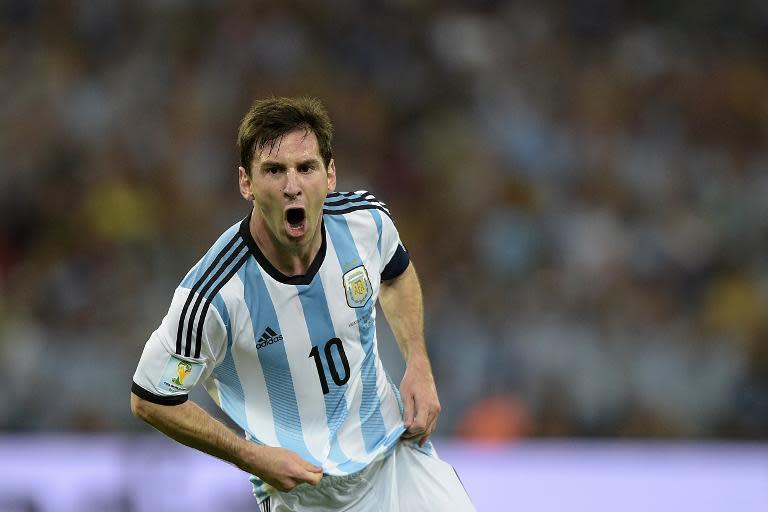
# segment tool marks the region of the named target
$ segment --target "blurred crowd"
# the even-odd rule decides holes
[[[146,428],[129,415],[129,384],[144,342],[165,315],[174,287],[218,235],[249,211],[236,189],[236,128],[253,99],[266,96],[312,94],[326,103],[336,128],[334,148],[341,190],[368,189],[389,205],[424,283],[429,347],[444,410],[437,433],[485,439],[543,436],[762,438],[768,434],[768,3],[757,2],[537,2],[393,0],[132,2],[114,0],[94,2],[1,2],[0,13],[0,431],[136,430]]]

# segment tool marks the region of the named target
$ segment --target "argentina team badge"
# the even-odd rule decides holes
[[[361,265],[350,270],[343,275],[343,282],[346,292],[346,296],[348,305],[353,308],[360,308],[366,305],[372,294],[372,287],[365,266]]]

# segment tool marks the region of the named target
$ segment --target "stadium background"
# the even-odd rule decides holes
[[[78,471],[71,454],[86,458],[130,444],[151,468],[154,452],[181,454],[129,414],[129,383],[143,344],[166,310],[175,285],[220,232],[248,211],[236,190],[236,126],[253,99],[269,95],[314,94],[326,104],[336,125],[334,147],[341,190],[368,189],[389,204],[424,282],[429,347],[444,409],[437,433],[459,470],[466,464],[470,491],[498,504],[525,493],[524,475],[563,471],[571,457],[588,460],[603,450],[625,454],[605,463],[607,472],[651,449],[647,475],[656,475],[681,447],[695,462],[664,478],[685,478],[686,468],[703,465],[744,470],[742,482],[768,482],[768,462],[747,462],[742,454],[768,455],[768,4],[757,0],[730,2],[536,2],[392,0],[312,2],[188,1],[130,2],[111,1],[0,2],[0,475],[32,475],[23,483],[0,485],[0,510],[48,510],[33,476],[54,461],[52,480]],[[84,487],[73,510],[151,510],[167,489],[140,500],[124,492],[117,501]],[[403,366],[384,327],[379,345],[395,379]],[[693,493],[730,492],[716,471],[711,480],[691,480]],[[470,460],[497,460],[497,484],[472,473]],[[739,490],[746,499],[768,500],[768,485]],[[203,473],[208,482],[232,468],[213,462]],[[107,465],[121,482],[130,476],[118,458]],[[41,445],[48,462],[28,457]],[[724,504],[705,499],[713,511]]]

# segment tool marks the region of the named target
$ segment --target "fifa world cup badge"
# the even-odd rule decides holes
[[[360,265],[347,272],[343,275],[343,281],[346,292],[346,296],[349,307],[356,308],[364,307],[372,296],[372,286],[366,270],[364,266]]]
[[[190,390],[196,383],[200,377],[205,366],[200,362],[183,360],[171,355],[167,362],[161,378],[157,388],[170,392],[181,392]]]
[[[179,386],[184,386],[184,380],[188,374],[192,372],[192,365],[185,361],[180,361],[177,366],[177,371],[178,375],[172,379],[173,383]]]

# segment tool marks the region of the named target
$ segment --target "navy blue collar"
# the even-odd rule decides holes
[[[326,232],[323,218],[321,221],[321,231],[322,241],[320,249],[309,267],[306,274],[293,276],[288,276],[279,271],[267,258],[260,249],[251,234],[249,226],[252,212],[241,222],[240,229],[240,233],[244,240],[248,246],[251,253],[259,264],[273,279],[284,284],[295,285],[306,285],[310,284],[319,270],[325,258],[327,244],[326,239]]]

